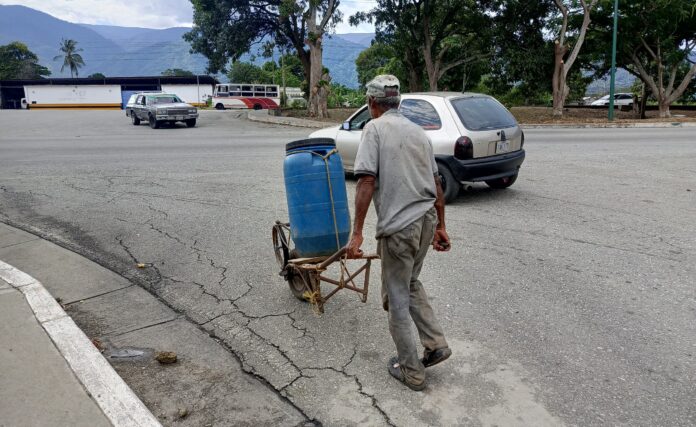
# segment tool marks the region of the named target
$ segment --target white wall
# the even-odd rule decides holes
[[[34,104],[82,105],[99,104],[116,105],[120,106],[121,102],[121,89],[120,85],[82,85],[76,86],[54,85],[38,85],[36,86],[24,86],[25,96],[30,107]]]
[[[192,104],[205,104],[207,98],[213,94],[213,85],[203,84],[199,86],[195,84],[176,85],[172,84],[162,84],[161,87],[163,92],[175,94],[185,102]]]

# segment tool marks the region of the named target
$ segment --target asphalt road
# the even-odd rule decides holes
[[[447,227],[454,244],[449,254],[430,253],[421,276],[455,354],[448,362],[428,370],[428,390],[423,393],[413,393],[389,377],[385,362],[395,353],[379,301],[379,267],[373,271],[373,285],[367,304],[360,303],[356,295],[344,290],[328,303],[324,316],[317,316],[308,305],[294,299],[277,272],[270,241],[271,224],[287,217],[282,171],[285,143],[308,134],[307,130],[247,122],[231,112],[204,112],[197,127],[153,130],[144,125],[134,128],[121,112],[48,112],[0,111],[0,221],[25,227],[72,248],[148,288],[223,341],[242,361],[246,370],[263,378],[310,417],[328,425],[645,425],[696,425],[696,128],[526,130],[527,158],[517,183],[508,190],[492,191],[479,184],[447,207]],[[372,210],[366,227],[373,231],[375,220]],[[349,198],[354,194],[355,181],[348,181]],[[375,250],[375,241],[367,238],[366,249]]]

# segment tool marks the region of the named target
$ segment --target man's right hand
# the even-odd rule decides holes
[[[354,259],[362,257],[363,252],[360,248],[363,242],[363,236],[360,234],[353,234],[350,241],[346,247],[347,251],[346,254],[349,259]]]
[[[447,233],[444,228],[437,228],[435,232],[432,244],[434,249],[437,251],[444,252],[449,251],[451,246],[449,237]]]

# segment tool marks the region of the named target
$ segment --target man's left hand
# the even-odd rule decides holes
[[[448,235],[444,228],[436,229],[432,244],[434,249],[437,251],[445,252],[450,250],[450,240]]]
[[[353,234],[350,241],[347,246],[347,257],[350,259],[354,259],[362,257],[363,252],[360,248],[363,242],[363,236],[360,234]]]

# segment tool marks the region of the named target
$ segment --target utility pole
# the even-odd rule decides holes
[[[612,62],[611,66],[610,89],[609,109],[608,114],[608,121],[613,121],[614,117],[614,106],[615,84],[616,62],[617,31],[618,27],[618,0],[614,0],[614,15],[613,26],[612,49]]]
[[[287,103],[286,84],[285,73],[284,60],[284,56],[282,50],[281,53],[281,65],[282,87],[282,95],[283,93],[281,105],[284,101],[286,107],[287,107]]]

